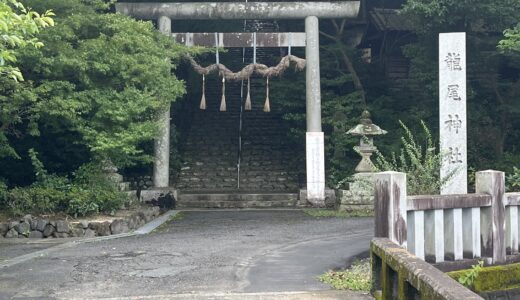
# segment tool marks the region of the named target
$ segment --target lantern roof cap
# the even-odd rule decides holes
[[[359,124],[349,130],[348,130],[347,134],[357,136],[366,136],[383,135],[387,133],[388,132],[382,129],[378,126],[372,123],[371,116],[370,112],[368,110],[364,110],[361,115]]]

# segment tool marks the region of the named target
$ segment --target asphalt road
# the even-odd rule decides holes
[[[27,298],[41,299],[52,298],[68,299],[73,298],[142,297],[157,295],[206,295],[218,293],[259,293],[330,290],[329,286],[319,282],[316,277],[328,270],[342,268],[355,257],[367,251],[373,230],[373,218],[313,218],[298,210],[253,210],[249,211],[195,211],[181,212],[183,217],[169,222],[150,234],[82,244],[2,269],[0,273],[0,299]],[[27,247],[23,246],[23,254],[27,252]]]

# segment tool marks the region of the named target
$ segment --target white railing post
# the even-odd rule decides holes
[[[415,211],[409,211],[407,214],[407,229],[408,227],[407,238],[408,236],[407,243],[408,251],[412,253],[419,258],[423,260],[425,259],[424,244],[425,240],[424,233],[424,211],[420,210]]]
[[[462,217],[463,213],[461,208],[445,209],[444,212],[444,244],[445,258],[452,260],[459,260],[463,259],[463,232]]]
[[[433,210],[429,210],[425,212],[425,257],[426,261],[434,263],[444,261],[444,210],[440,209],[435,209]]]
[[[519,234],[518,229],[519,225],[518,220],[518,206],[507,206],[506,209],[506,216],[505,214],[506,222],[506,252],[509,254],[514,254],[518,253],[518,248]]]
[[[481,207],[475,207],[473,208],[469,208],[463,209],[463,220],[462,224],[463,228],[463,250],[464,258],[476,258],[481,256],[481,241],[480,222]]]
[[[398,245],[406,248],[407,244],[407,211],[406,213],[407,204],[406,174],[398,172],[382,172],[375,174],[375,237],[387,237]]]
[[[504,194],[505,186],[505,177],[504,172],[491,170],[481,171],[476,173],[476,192],[491,195],[491,207],[481,208],[481,224],[482,256],[491,258],[491,263],[498,263],[505,262],[506,258],[505,228],[506,230]]]

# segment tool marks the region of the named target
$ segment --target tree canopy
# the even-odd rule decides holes
[[[186,50],[157,31],[151,22],[138,21],[122,15],[106,13],[101,2],[88,3],[78,0],[50,0],[46,1],[26,1],[34,9],[52,9],[57,13],[56,26],[40,32],[36,37],[46,46],[38,49],[27,47],[19,50],[18,61],[20,69],[26,78],[26,82],[11,82],[1,79],[0,108],[0,157],[19,157],[26,155],[28,148],[34,147],[40,152],[43,161],[50,160],[50,164],[64,171],[74,170],[81,163],[92,159],[100,161],[108,159],[120,167],[150,161],[150,144],[157,132],[155,117],[158,112],[168,106],[184,93],[184,84],[172,74],[180,55]],[[69,166],[65,166],[72,161],[76,162]]]
[[[505,38],[499,42],[499,47],[502,51],[507,53],[516,52],[517,55],[520,55],[520,23],[518,23],[514,28],[510,29],[506,29],[504,32],[504,36]]]
[[[32,46],[39,48],[44,45],[36,36],[42,27],[54,26],[54,20],[51,18],[55,15],[51,10],[47,10],[43,13],[39,13],[35,11],[26,8],[22,3],[15,0],[0,0],[0,34],[1,38],[0,49],[0,74],[17,81],[23,81],[23,75],[16,66],[18,51],[22,48],[28,46]]]

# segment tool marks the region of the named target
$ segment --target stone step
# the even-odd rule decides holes
[[[177,208],[291,208],[296,207],[298,200],[298,194],[294,193],[203,193],[192,193],[188,192],[180,192],[176,204]]]

